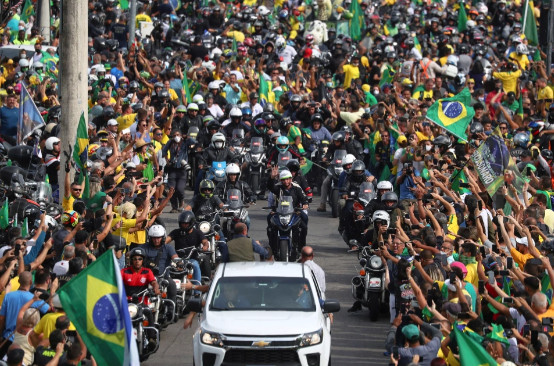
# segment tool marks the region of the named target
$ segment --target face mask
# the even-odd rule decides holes
[[[374,90],[373,93],[375,96],[379,95],[379,90]]]
[[[217,149],[221,149],[223,146],[223,142],[215,142],[214,144]]]
[[[174,139],[175,142],[178,143],[181,141],[182,137],[180,136],[175,136]]]
[[[432,149],[432,145],[426,145],[425,148],[426,151],[430,151]]]

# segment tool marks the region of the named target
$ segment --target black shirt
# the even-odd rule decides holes
[[[56,353],[56,350],[49,347],[39,346],[36,349],[34,356],[34,363],[32,364],[39,366],[44,366],[50,362],[54,357]]]
[[[203,233],[199,230],[194,228],[190,233],[186,233],[181,229],[175,229],[169,233],[169,237],[174,241],[176,250],[192,247],[197,247],[201,246],[202,241],[206,238]]]

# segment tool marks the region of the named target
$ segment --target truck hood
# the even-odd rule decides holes
[[[320,318],[322,315],[317,310],[312,312],[276,311],[215,311],[211,310],[206,316],[201,325],[204,329],[222,334],[235,335],[259,335],[263,336],[280,335],[296,335],[319,330],[323,326]]]

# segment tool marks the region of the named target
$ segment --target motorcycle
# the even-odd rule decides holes
[[[221,162],[216,162],[214,161],[208,171],[206,178],[213,181],[215,185],[223,181],[225,181],[226,178],[225,171],[227,164],[225,161]]]
[[[156,297],[150,289],[145,289],[145,290],[132,296],[132,298],[128,304],[128,309],[134,334],[136,339],[140,362],[147,360],[149,356],[157,351],[159,347],[160,336],[158,328],[153,324],[149,324],[147,318],[144,314],[145,309],[150,309],[150,304],[145,304],[145,300]],[[155,334],[155,348],[150,345],[152,337],[148,337],[147,333],[151,335]]]
[[[360,240],[363,233],[370,223],[366,214],[365,210],[369,203],[376,195],[373,184],[369,182],[363,182],[360,186],[358,192],[349,192],[349,197],[347,201],[352,201],[352,209],[345,213],[345,229],[342,235],[344,241],[348,244],[353,239]]]
[[[277,243],[276,248],[278,252],[273,255],[281,261],[295,262],[300,248],[298,248],[299,240],[299,227],[301,220],[299,213],[293,206],[293,201],[291,196],[282,196],[278,203],[275,216],[273,215],[269,224],[272,226],[272,229],[277,231]]]
[[[174,281],[176,286],[177,291],[176,304],[175,303],[176,308],[175,312],[178,317],[185,315],[186,304],[192,295],[192,291],[184,289],[184,285],[193,278],[193,267],[189,260],[198,251],[194,246],[189,248],[181,249],[177,250],[178,258],[174,258],[171,263],[168,270],[170,279]]]
[[[351,240],[349,244],[355,249],[350,250],[358,252],[358,257],[361,268],[358,276],[353,277],[351,283],[353,298],[361,302],[361,304],[369,309],[369,316],[371,321],[377,321],[381,309],[381,305],[386,303],[385,270],[386,262],[383,262],[382,258],[369,246],[361,248],[356,240]]]
[[[343,171],[342,162],[344,158],[347,154],[346,150],[336,150],[330,165],[327,169],[327,174],[332,177],[331,186],[329,192],[328,201],[331,207],[332,213],[332,217],[337,218],[340,210],[339,205],[339,200],[340,194],[338,184],[338,182],[340,175]]]
[[[323,140],[316,143],[314,151],[311,152],[310,159],[314,164],[308,174],[308,178],[310,186],[316,188],[316,186],[319,194],[320,192],[322,183],[326,173],[325,169],[321,165],[323,164],[322,159],[327,152],[329,145],[329,141]]]
[[[191,188],[194,188],[194,184],[196,180],[196,177],[198,169],[198,160],[197,156],[203,152],[197,148],[199,147],[198,143],[197,138],[199,131],[199,127],[193,126],[189,128],[187,133],[188,137],[187,139],[188,157],[189,167],[187,172]]]
[[[286,169],[287,163],[292,159],[292,155],[289,150],[284,153],[282,153],[280,152],[277,159],[277,166],[279,167],[279,171]]]
[[[242,194],[240,190],[236,189],[229,189],[227,192],[226,203],[224,207],[226,210],[222,214],[224,221],[222,222],[223,232],[225,236],[229,241],[232,237],[234,233],[234,229],[235,225],[239,222],[245,223],[248,216],[248,211],[246,210],[249,206],[244,204],[242,198]]]
[[[232,136],[231,138],[230,145],[233,149],[236,155],[240,156],[239,161],[239,165],[241,165],[244,158],[244,155],[246,151],[246,147],[244,145],[244,130],[240,129],[234,129],[232,132]]]
[[[221,226],[215,222],[216,216],[219,212],[213,212],[197,215],[197,219],[196,228],[202,232],[206,237],[209,242],[209,248],[210,260],[213,270],[216,266],[221,260],[221,254],[217,246],[221,238],[219,233],[221,229]]]
[[[248,183],[250,187],[255,194],[259,196],[263,194],[261,182],[265,171],[264,164],[266,157],[264,152],[264,148],[263,139],[260,137],[253,137],[250,143],[250,147],[244,156],[245,161],[248,163]]]
[[[156,268],[153,269],[154,274],[156,275],[160,290],[161,297],[159,297],[153,302],[154,306],[153,311],[154,319],[155,323],[159,325],[164,328],[170,324],[175,322],[176,306],[175,302],[172,300],[167,298],[167,292],[169,284],[169,280],[167,279],[171,266],[167,266],[163,273],[158,276],[158,272]]]

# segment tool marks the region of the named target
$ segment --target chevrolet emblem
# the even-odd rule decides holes
[[[254,347],[258,347],[262,348],[267,346],[270,345],[270,342],[266,342],[262,340],[259,341],[255,342],[252,343],[253,348]]]

